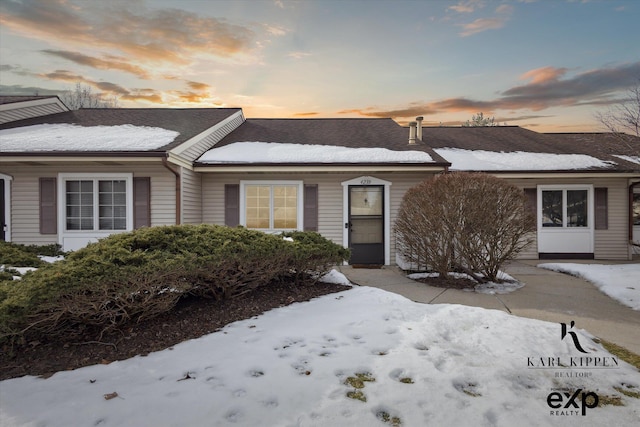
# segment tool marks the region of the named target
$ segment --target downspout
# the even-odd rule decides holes
[[[180,173],[172,168],[169,164],[166,157],[163,157],[162,160],[163,166],[175,175],[175,189],[176,209],[175,213],[176,219],[176,225],[179,225],[181,222],[181,177]]]
[[[628,203],[629,207],[628,214],[628,234],[629,244],[632,246],[639,246],[633,242],[633,236],[633,202],[634,188],[640,185],[640,182],[636,182],[629,185],[628,192],[629,192],[628,197]]]

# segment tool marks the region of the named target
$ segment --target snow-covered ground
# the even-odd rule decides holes
[[[143,357],[58,373],[47,379],[26,377],[0,382],[0,426],[38,426],[364,426],[455,426],[638,425],[640,421],[640,399],[629,397],[615,389],[640,391],[640,372],[610,355],[584,331],[571,329],[562,340],[560,324],[521,318],[498,311],[455,305],[424,305],[376,288],[358,287],[274,310],[257,317],[230,324],[222,330]],[[591,397],[582,402],[582,397],[591,391],[601,398],[619,396],[626,406],[593,407]],[[579,353],[570,334],[574,333],[587,354]],[[572,362],[587,363],[587,356],[591,366],[571,367]]]
[[[580,277],[591,282],[595,285],[604,293],[625,305],[635,310],[640,310],[640,264],[603,265],[599,264],[559,263],[546,263],[537,265],[538,267],[569,274]]]

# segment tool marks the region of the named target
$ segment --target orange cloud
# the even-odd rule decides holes
[[[484,6],[483,2],[479,0],[470,0],[463,2],[462,0],[455,5],[447,8],[459,13],[473,13],[476,9]]]
[[[315,116],[319,114],[318,112],[303,112],[299,113],[294,113],[293,116],[296,117],[304,117]]]
[[[469,23],[462,26],[464,30],[459,34],[464,37],[468,36],[485,31],[493,29],[498,29],[503,27],[506,21],[505,19],[501,18],[481,18]]]
[[[94,49],[99,48],[113,49],[140,60],[184,64],[190,62],[190,54],[195,52],[226,57],[252,51],[255,34],[251,28],[177,9],[150,10],[145,8],[143,3],[136,3],[135,7],[125,8],[130,3],[116,2],[84,2],[72,4],[66,0],[25,0],[21,2],[4,2],[0,16],[0,24],[7,29],[25,36],[67,46],[72,45]]]
[[[66,70],[56,70],[49,73],[44,73],[37,75],[40,77],[52,80],[70,82],[88,82],[85,78],[79,75],[74,74],[70,71]]]
[[[187,85],[192,89],[194,90],[198,90],[202,91],[211,89],[211,86],[207,84],[199,82],[191,81],[186,81]]]
[[[534,84],[543,83],[551,81],[555,81],[564,75],[565,75],[568,70],[567,68],[557,68],[549,66],[531,70],[523,74],[520,78],[523,80],[531,80],[531,83]]]
[[[510,18],[514,8],[510,5],[501,5],[495,9],[496,17],[490,18],[479,18],[470,23],[462,25],[463,31],[459,34],[463,37],[468,36],[489,30],[502,28]]]
[[[141,101],[159,104],[163,103],[163,100],[160,94],[156,93],[130,93],[119,98],[123,100],[136,102]]]

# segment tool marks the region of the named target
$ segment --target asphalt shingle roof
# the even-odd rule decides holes
[[[352,148],[384,148],[396,151],[422,151],[428,153],[436,163],[448,163],[427,145],[420,143],[413,145],[408,144],[409,133],[407,129],[400,126],[391,119],[343,118],[332,119],[315,119],[248,119],[240,126],[220,141],[213,149],[238,142],[263,142],[313,145],[342,146]]]
[[[496,126],[492,127],[423,127],[423,142],[432,148],[456,148],[468,150],[482,150],[500,152],[519,152],[566,154],[585,154],[606,161],[616,162],[616,166],[607,169],[607,171],[640,171],[640,165],[620,159],[614,155],[640,156],[640,137],[607,133],[539,133],[516,126]]]
[[[65,123],[83,126],[111,126],[129,124],[136,126],[156,127],[176,131],[180,134],[169,144],[152,151],[163,152],[173,148],[220,122],[240,110],[239,108],[211,108],[177,109],[115,108],[117,109],[83,109],[17,121],[0,125],[0,129],[6,129],[41,124],[52,124]],[[95,151],[100,152],[99,148]]]

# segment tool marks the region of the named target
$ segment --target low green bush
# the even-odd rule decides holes
[[[0,265],[16,267],[39,267],[45,264],[43,261],[38,258],[37,254],[27,246],[21,245],[0,240]]]
[[[330,271],[333,266],[340,264],[349,259],[350,255],[349,250],[332,242],[315,232],[305,232],[296,231],[283,233],[283,237],[293,239],[289,248],[291,252],[291,258],[290,265],[295,273],[295,280],[299,282],[302,278],[311,277],[318,279]]]
[[[115,234],[70,254],[63,260],[26,274],[20,282],[0,287],[0,341],[23,339],[29,340],[46,338],[71,339],[78,337],[100,339],[103,333],[134,321],[159,315],[172,309],[179,299],[187,295],[218,299],[238,297],[256,288],[280,280],[300,280],[308,274],[327,272],[330,266],[343,262],[348,256],[348,251],[315,233],[287,233],[293,242],[285,240],[282,235],[273,235],[240,227],[234,228],[210,225],[182,225],[143,228],[132,232]]]

